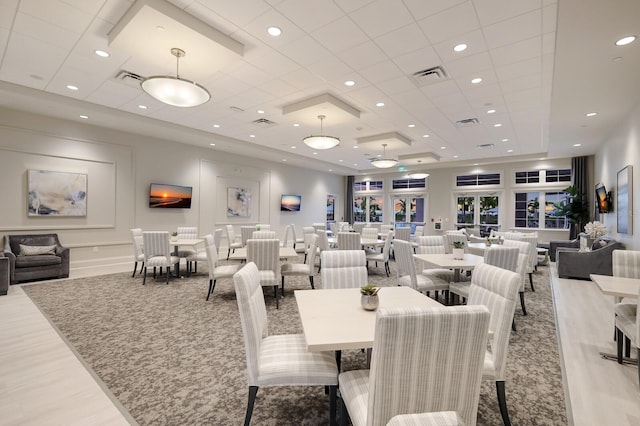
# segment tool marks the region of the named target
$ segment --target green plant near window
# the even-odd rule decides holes
[[[360,288],[360,290],[361,294],[366,295],[373,296],[377,294],[380,289],[379,287],[376,287],[372,285],[365,285]]]
[[[558,202],[553,205],[555,209],[555,216],[566,216],[575,227],[576,233],[581,232],[585,225],[589,220],[589,202],[581,191],[577,187],[572,185],[564,189],[565,194],[567,194],[567,198],[563,201]]]

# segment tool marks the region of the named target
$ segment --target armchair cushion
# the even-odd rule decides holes
[[[56,245],[40,246],[35,246],[19,244],[19,248],[20,246],[19,256],[29,256],[50,255],[55,255]]]
[[[613,275],[612,254],[614,250],[624,249],[624,245],[614,240],[600,239],[602,241],[606,242],[605,246],[588,251],[582,252],[572,248],[558,248],[556,254],[556,260],[559,278],[590,279],[590,274]],[[597,244],[602,245],[599,241]]]

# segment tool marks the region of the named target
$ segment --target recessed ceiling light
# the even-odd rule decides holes
[[[250,138],[254,138],[257,137],[253,134],[250,134],[249,136]]]
[[[317,155],[318,153],[317,152],[313,152],[313,155]]]
[[[291,146],[291,149],[295,149],[298,147],[294,146]]]
[[[332,169],[328,169],[329,172],[332,172]]]
[[[149,108],[145,105],[138,105],[138,108],[141,109],[146,109]]]
[[[341,160],[340,158],[339,162],[343,162],[342,158]]]
[[[636,40],[636,36],[626,36],[616,41],[615,44],[618,46],[623,46],[631,43],[635,41]]]
[[[440,148],[441,150],[445,150],[447,148],[445,146],[441,146]]]
[[[459,156],[458,155],[454,155],[453,158],[459,158]]]
[[[409,124],[408,127],[411,128],[415,128],[415,124]]]
[[[588,117],[596,116],[598,114],[595,112],[592,112],[584,114]]]
[[[512,153],[513,151],[513,149],[511,149],[507,150],[508,153]]]
[[[257,110],[257,113],[262,114],[266,113],[265,112],[264,110]]]
[[[279,27],[273,26],[269,27],[268,27],[267,31],[269,35],[273,36],[274,37],[280,36],[282,34],[282,30]]]
[[[473,78],[471,81],[472,84],[477,84],[481,82],[482,82],[482,78],[476,77],[478,78]]]
[[[492,114],[496,112],[496,111],[495,109],[491,109],[487,111],[487,114]]]
[[[453,50],[456,52],[461,52],[467,49],[467,44],[463,43],[461,43],[455,46],[454,46]]]
[[[66,88],[68,88],[70,90],[77,91],[79,88],[77,86],[71,85],[67,85]]]
[[[295,123],[294,122],[293,127],[298,127],[301,125],[299,123]]]
[[[357,149],[360,147],[358,145],[353,145],[355,146],[352,148]]]
[[[160,32],[164,32],[165,30],[166,29],[162,26],[158,25],[157,27],[156,25],[156,30]]]
[[[385,106],[384,102],[380,102],[376,103],[377,108],[378,107],[382,107]]]
[[[352,165],[357,166],[358,166],[358,163],[355,163]]]
[[[579,147],[582,145],[580,143],[576,143],[571,146],[575,147]]]
[[[214,143],[210,143],[210,146],[216,146],[216,144]]]
[[[478,163],[473,163],[473,166],[477,166],[480,164]]]
[[[501,123],[497,123],[492,126],[496,127],[500,127],[503,125]]]
[[[425,134],[424,133],[423,138],[428,138],[431,136],[429,134]]]
[[[286,159],[282,159],[283,162],[286,162],[288,160]]]
[[[213,127],[216,128],[220,128],[220,125],[218,124],[214,124]]]
[[[355,81],[349,80],[344,82],[345,85],[351,87],[355,85]]]
[[[611,59],[613,60],[611,61],[617,62],[622,60],[624,58],[620,57],[615,57]]]
[[[90,118],[86,115],[80,115],[79,117],[83,119],[87,119]]]
[[[101,50],[95,50],[94,53],[98,56],[103,57],[101,58],[106,58],[110,57],[110,54],[108,52]]]
[[[503,142],[507,142],[510,140],[508,138],[504,138],[500,140]]]

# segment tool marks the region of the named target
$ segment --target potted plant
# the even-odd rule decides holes
[[[576,186],[572,185],[564,189],[564,193],[568,196],[565,200],[554,204],[555,212],[555,216],[566,216],[571,222],[570,234],[569,238],[572,239],[576,238],[578,233],[583,229],[585,224],[589,221],[589,204],[587,198]]]
[[[362,307],[366,310],[374,310],[378,308],[379,302],[378,294],[379,288],[371,285],[365,285],[360,288],[361,296],[361,303]]]
[[[486,239],[486,243],[485,243],[487,247],[490,247],[492,244],[492,242],[490,238],[488,236]]]
[[[462,241],[454,241],[452,244],[453,248],[452,252],[453,252],[454,259],[462,260],[464,257],[464,249],[465,243]]]
[[[171,233],[171,241],[177,241],[178,237],[178,233],[175,231]]]

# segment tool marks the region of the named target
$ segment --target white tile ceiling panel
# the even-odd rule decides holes
[[[461,93],[459,87],[454,80],[448,80],[422,87],[420,89],[427,97],[431,99],[451,95],[456,95]]]
[[[313,11],[311,13],[309,3],[297,0],[285,0],[277,5],[277,9],[286,17],[297,24],[300,28],[304,28],[306,32],[310,33],[342,17],[343,13],[341,9],[332,2],[325,2],[319,3],[313,7]]]
[[[334,0],[334,3],[338,5],[345,13],[349,13],[361,8],[366,5],[375,1],[376,0]],[[273,0],[266,0],[270,2]]]
[[[26,78],[31,74],[41,76],[46,81],[53,77],[63,62],[67,54],[67,50],[59,48],[50,44],[17,33],[13,33],[10,38],[3,60],[1,72],[24,77],[19,77],[21,81]],[[15,83],[22,84],[15,80],[8,80]]]
[[[468,56],[455,60],[451,62],[445,63],[445,68],[449,74],[449,77],[455,79],[469,75],[469,70],[474,70],[475,75],[482,76],[484,71],[488,70],[492,70],[493,67],[492,60],[488,52],[483,52],[470,56]]]
[[[496,68],[496,74],[499,80],[507,80],[529,75],[542,73],[542,63],[541,58],[537,57],[536,58],[524,60],[519,62],[497,67]]]
[[[541,34],[541,24],[542,14],[540,8],[533,11],[483,28],[485,39],[489,48],[497,48],[509,44],[532,38]]]
[[[7,4],[3,3],[5,2],[0,3],[0,29],[10,29],[12,25],[17,9],[17,0]]]
[[[382,92],[389,96],[397,94],[406,91],[411,90],[415,90],[415,87],[413,83],[409,78],[405,76],[400,76],[402,77],[395,78],[378,83],[378,86]],[[384,102],[384,99],[380,100]]]
[[[0,28],[0,58],[2,58],[7,47],[9,39],[9,34],[10,34],[9,30],[4,28]],[[0,60],[0,71],[2,68],[2,63]]]
[[[450,62],[460,58],[477,54],[486,51],[487,47],[481,30],[475,30],[468,33],[462,34],[454,38],[444,41],[433,46],[435,50],[444,63]],[[457,45],[462,43],[467,44],[468,47],[462,52],[456,52],[452,49]]]
[[[270,9],[242,27],[243,33],[245,32],[256,38],[266,45],[278,48],[302,37],[307,34],[303,29],[282,14],[278,10]],[[282,31],[282,35],[278,37],[271,36],[267,33],[267,29],[271,26],[278,26]]]
[[[392,61],[407,75],[411,75],[416,72],[436,66],[441,65],[440,59],[433,48],[427,47],[392,59]]]
[[[49,0],[45,2],[36,0],[22,0],[20,3],[19,11],[37,18],[76,34],[82,34],[92,21],[93,16],[67,4],[57,0]]]
[[[330,51],[325,48],[309,36],[304,36],[284,45],[280,49],[280,51],[294,61],[302,66],[305,66],[320,60],[329,60],[333,58],[333,56]],[[310,52],[314,52],[311,55]]]
[[[507,93],[520,91],[524,90],[537,88],[541,89],[542,82],[542,78],[541,74],[535,74],[519,77],[514,79],[504,80],[501,82],[501,86],[503,93]]]
[[[99,88],[102,84],[100,80],[94,78],[94,75],[87,70],[74,68],[67,66],[61,68],[60,72],[50,80],[45,89],[50,92],[79,99],[85,99],[92,93]],[[77,91],[71,91],[65,86],[69,84],[79,87]]]
[[[282,97],[294,94],[298,91],[295,87],[288,83],[288,82],[281,79],[275,79],[270,81],[268,85],[262,86],[261,89],[275,97],[276,96],[282,98]]]
[[[421,49],[430,45],[419,26],[412,23],[412,24],[405,26],[383,35],[374,39],[374,41],[387,56],[391,58],[399,56]]]
[[[483,26],[487,26],[498,22],[507,20],[513,17],[527,13],[540,8],[540,0],[529,0],[507,1],[507,2],[500,0],[482,0],[484,1],[474,3],[480,20],[480,21]]]
[[[350,18],[346,17],[341,18],[322,27],[312,33],[312,36],[325,47],[335,53],[338,53],[361,44],[369,40],[368,36],[354,24]],[[287,38],[290,35],[286,34]]]
[[[373,83],[377,83],[405,76],[405,75],[393,62],[387,61],[382,61],[368,67],[364,67],[359,70],[360,74],[370,82]]]
[[[481,27],[480,26],[472,2],[466,2],[421,20],[418,23],[426,35],[430,42],[435,44],[452,39],[461,34],[468,33]]]
[[[92,16],[96,15],[100,10],[104,4],[106,0],[61,0],[62,2],[67,4],[79,10]]]
[[[129,102],[141,95],[141,89],[134,88],[121,83],[107,80],[101,86],[85,99],[90,102],[110,107],[117,108]],[[148,100],[152,98],[147,95]]]
[[[388,59],[382,50],[373,42],[365,42],[365,43],[338,53],[337,56],[347,64],[355,69],[359,69],[368,67],[380,62],[388,60]]]
[[[544,34],[552,32],[555,32],[557,25],[557,6],[558,5],[555,4],[544,7],[542,11],[542,33]]]
[[[198,2],[194,2],[188,1],[189,5],[185,7],[174,2],[176,6],[180,7],[186,12],[225,34],[233,38],[243,42],[247,42],[247,40],[237,37],[237,32],[241,30],[241,28],[219,15],[213,10],[210,9]],[[246,50],[250,49],[250,45],[246,44],[245,46]]]
[[[542,50],[541,37],[535,37],[511,44],[507,45],[491,50],[491,55],[495,66],[501,66],[541,56]]]
[[[347,65],[339,59],[337,59],[316,62],[307,66],[308,70],[328,83],[332,82],[337,85],[341,77],[352,73],[353,71],[351,67]],[[344,87],[343,82],[340,82],[341,86]]]
[[[468,0],[450,0],[446,1],[434,0],[404,0],[404,3],[410,11],[412,15],[416,20],[420,20],[424,18],[438,13],[455,6],[458,4],[466,2]]]
[[[115,25],[118,21],[124,14],[129,8],[133,2],[132,0],[107,0],[104,5],[100,10],[96,16],[109,22]]]
[[[61,27],[49,23],[33,16],[19,12],[16,16],[13,29],[15,32],[23,35],[60,48],[66,50],[76,42],[79,38],[78,34],[67,30]]]
[[[239,27],[242,27],[252,21],[266,12],[270,9],[269,5],[262,1],[246,0],[220,1],[215,0],[198,0],[197,2],[201,4],[210,10],[224,17]]]
[[[414,21],[412,17],[404,6],[401,0],[377,0],[355,11],[350,14],[354,22],[354,24],[358,26],[372,39],[392,31],[409,24]]]

